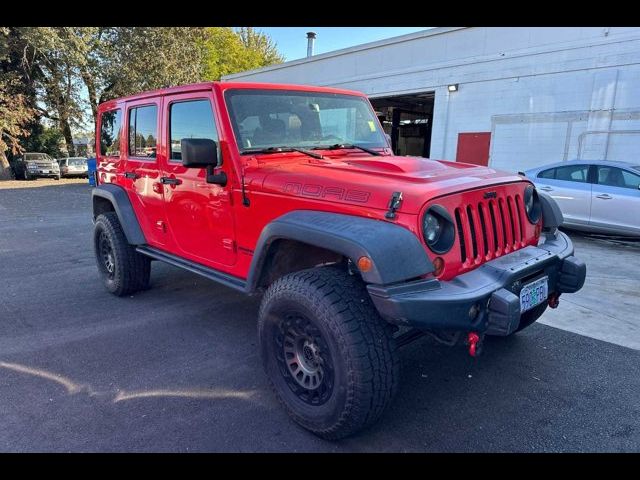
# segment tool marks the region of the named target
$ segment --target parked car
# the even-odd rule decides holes
[[[547,193],[556,200],[562,211],[564,219],[563,225],[580,230],[601,233],[620,235],[640,236],[640,162],[634,163],[615,161],[581,160],[572,160],[543,166],[525,171],[525,175],[534,182],[538,190]]]
[[[257,349],[273,389],[294,421],[327,440],[345,437],[375,422],[390,403],[399,381],[398,347],[427,333],[446,345],[465,345],[470,355],[478,355],[485,335],[509,336],[532,325],[548,307],[556,308],[561,294],[576,292],[583,286],[587,266],[576,257],[569,237],[557,229],[563,218],[553,198],[537,193],[532,183],[521,176],[480,166],[394,155],[366,95],[357,92],[323,87],[248,83],[214,82],[163,89],[104,102],[98,108],[96,188],[92,189],[94,254],[102,283],[111,294],[123,296],[149,287],[151,259],[169,263],[246,294],[261,296]],[[157,144],[158,156],[146,149]],[[399,326],[413,328],[400,334]]]
[[[14,174],[17,179],[31,180],[40,177],[46,177],[60,180],[60,169],[57,161],[45,153],[40,153],[31,152],[24,153],[22,157],[17,158],[13,164]]]
[[[60,172],[62,177],[79,177],[88,178],[88,166],[86,157],[68,157],[59,159],[58,160],[60,168]]]

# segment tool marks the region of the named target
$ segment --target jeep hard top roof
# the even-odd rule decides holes
[[[308,85],[284,84],[247,82],[203,82],[177,86],[147,91],[136,94],[109,100],[100,104],[101,110],[105,108],[110,108],[117,103],[124,101],[129,101],[164,95],[182,93],[212,89],[217,87],[222,92],[232,89],[286,90],[292,90],[327,93],[361,96],[365,96],[363,93],[355,91],[328,87],[324,87]]]

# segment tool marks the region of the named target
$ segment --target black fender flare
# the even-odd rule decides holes
[[[133,245],[139,245],[146,244],[146,240],[134,211],[130,200],[124,188],[120,186],[112,184],[103,184],[92,189],[93,219],[97,218],[97,198],[102,198],[108,200],[113,206],[124,232],[128,242]]]
[[[542,211],[543,224],[544,228],[553,230],[558,227],[561,226],[564,220],[563,215],[559,206],[555,200],[549,195],[543,192],[537,191],[538,196],[540,200]]]
[[[290,212],[275,219],[265,226],[258,240],[247,280],[247,289],[250,293],[256,290],[271,244],[278,239],[285,239],[297,241],[336,252],[350,259],[355,263],[362,255],[371,258],[373,265],[371,271],[362,273],[363,280],[368,283],[384,285],[416,278],[435,270],[423,246],[414,233],[403,227],[386,221],[329,212],[303,210]]]

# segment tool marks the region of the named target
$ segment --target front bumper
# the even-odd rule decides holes
[[[582,288],[586,274],[586,265],[574,256],[572,242],[565,234],[556,230],[556,233],[543,233],[544,241],[536,247],[530,246],[488,262],[471,271],[448,281],[440,281],[433,278],[392,285],[367,285],[368,291],[379,313],[389,322],[426,330],[459,330],[500,335],[508,335],[517,329],[521,316],[519,294],[522,286],[543,276],[548,276],[548,293],[573,293]]]
[[[46,173],[44,169],[39,169],[35,170],[27,170],[29,176],[34,177],[57,177],[61,175],[59,170],[57,171],[51,170],[47,172]]]

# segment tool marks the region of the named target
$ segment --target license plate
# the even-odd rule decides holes
[[[524,285],[520,293],[520,298],[521,312],[525,312],[542,303],[548,298],[548,277],[545,276],[531,283]]]
[[[41,170],[41,173],[47,174],[51,172],[48,170]]]

